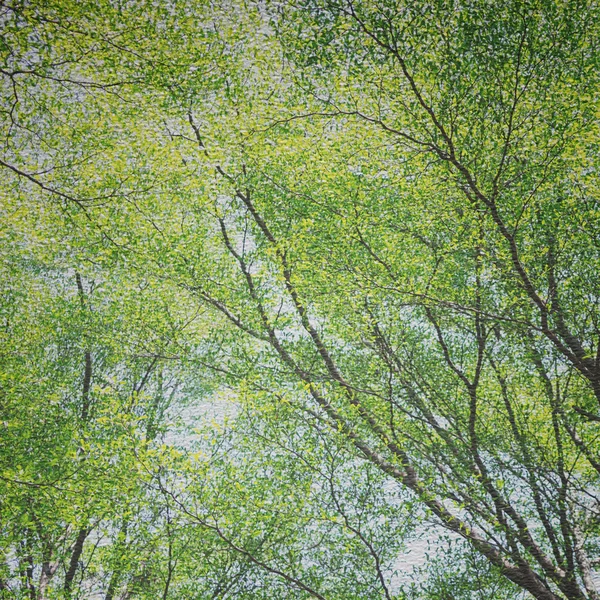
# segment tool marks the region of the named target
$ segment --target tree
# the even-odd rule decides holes
[[[207,547],[234,559],[209,563],[228,572],[226,588],[260,598],[259,576],[284,597],[391,594],[379,555],[397,549],[392,528],[377,527],[379,502],[387,515],[402,509],[383,500],[369,503],[365,538],[340,501],[322,444],[339,448],[342,464],[403,489],[401,496],[458,537],[489,566],[489,583],[505,578],[504,598],[521,589],[542,600],[599,598],[592,568],[598,552],[598,459],[596,445],[600,395],[600,347],[598,316],[597,80],[598,13],[592,4],[459,2],[360,2],[308,0],[297,3],[192,7],[153,12],[132,63],[76,61],[78,69],[98,67],[93,83],[110,80],[118,63],[118,96],[98,100],[96,92],[74,109],[61,101],[60,111],[68,123],[92,106],[104,128],[58,139],[59,147],[86,149],[75,180],[48,182],[25,165],[28,152],[3,160],[14,181],[15,198],[23,189],[60,202],[84,251],[101,257],[99,268],[121,286],[128,277],[149,279],[158,291],[149,310],[174,301],[188,310],[210,311],[213,327],[188,337],[176,350],[184,371],[200,366],[212,389],[227,386],[244,409],[234,420],[249,427],[247,435],[236,434],[233,455],[212,455],[198,442],[206,458],[141,458],[165,511],[206,535]],[[303,563],[298,552],[313,539],[281,505],[277,517],[249,508],[250,499],[269,493],[279,502],[290,494],[291,469],[301,473],[307,463],[319,482],[314,500],[301,507],[310,523],[320,500],[327,502],[364,554],[376,588],[327,587],[326,566]],[[331,530],[321,539],[320,552],[343,545]],[[208,474],[221,483],[208,489],[185,478]],[[101,40],[108,41],[123,14],[109,21]],[[172,557],[171,516],[166,517],[167,556]],[[274,452],[262,462],[248,458],[281,447],[285,461]],[[141,573],[135,587],[151,586],[151,576]],[[133,43],[135,27],[119,32]],[[274,539],[277,526],[285,529],[285,539]],[[197,559],[197,550],[189,551],[185,565]],[[173,580],[170,558],[164,582]],[[353,550],[341,562],[353,565]],[[45,92],[55,99],[54,83]]]

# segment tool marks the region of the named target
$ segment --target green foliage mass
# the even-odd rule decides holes
[[[0,3],[1,216],[0,238],[0,597],[39,600],[79,598],[410,600],[598,600],[599,547],[600,255],[599,157],[600,16],[593,2],[301,0],[297,2],[18,1]],[[419,565],[411,571],[402,566],[416,553]],[[426,540],[431,549],[421,555],[415,549]]]

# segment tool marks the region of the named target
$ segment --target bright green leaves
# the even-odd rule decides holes
[[[5,577],[26,593],[68,595],[67,567],[44,583],[42,566],[85,562],[80,594],[93,589],[115,597],[391,598],[401,594],[394,561],[423,514],[466,538],[491,567],[459,548],[462,564],[442,566],[413,596],[440,599],[445,594],[514,593],[500,583],[498,570],[536,597],[590,598],[585,553],[595,557],[598,538],[588,497],[598,485],[597,434],[598,271],[596,8],[541,4],[346,2],[311,0],[296,6],[198,3],[58,4],[7,7],[2,42],[3,111],[2,282],[2,493],[7,555],[16,556]]]

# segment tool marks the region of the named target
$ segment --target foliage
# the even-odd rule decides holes
[[[598,144],[598,13],[594,3],[447,1],[432,2],[320,0],[277,3],[154,3],[134,2],[2,4],[3,227],[1,503],[4,559],[0,586],[7,598],[85,597],[101,591],[105,598],[519,598],[597,600],[594,566],[598,558],[598,403],[600,399]],[[427,527],[448,532],[448,545],[428,562],[422,584],[398,584],[397,558]]]

